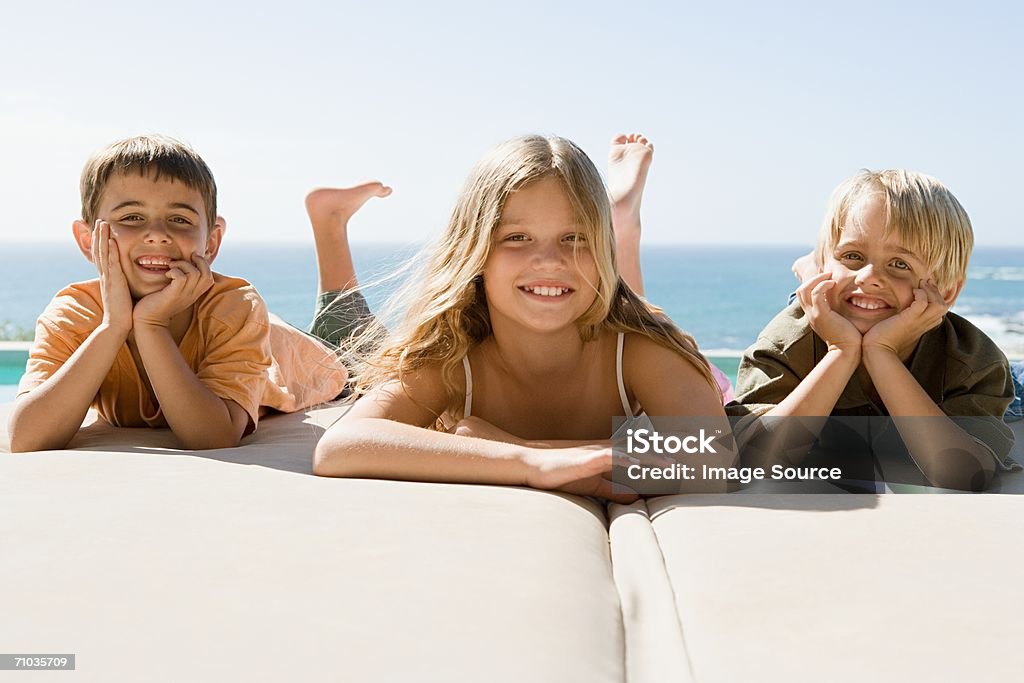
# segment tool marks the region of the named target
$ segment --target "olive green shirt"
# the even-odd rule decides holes
[[[909,370],[936,405],[974,438],[988,447],[1004,466],[1013,462],[1005,460],[1013,445],[1013,435],[1001,418],[1014,396],[1008,361],[999,348],[981,331],[965,319],[953,313],[947,313],[941,324],[923,335],[907,364]],[[828,346],[812,331],[802,308],[795,301],[775,317],[759,335],[755,344],[746,351],[739,367],[734,401],[725,408],[729,416],[738,417],[763,414],[786,398],[825,356]],[[872,401],[854,374],[837,401],[831,416],[888,416],[884,405]]]

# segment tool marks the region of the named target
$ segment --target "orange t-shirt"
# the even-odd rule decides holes
[[[289,412],[334,399],[342,392],[348,373],[327,345],[267,313],[266,305],[253,286],[244,280],[214,273],[214,285],[195,302],[192,322],[178,346],[183,358],[202,383],[220,398],[233,400],[248,413],[254,430],[262,407]],[[99,279],[69,285],[55,296],[39,318],[26,370],[18,386],[19,396],[44,383],[63,365],[102,321],[103,310]],[[146,388],[127,344],[122,346],[93,403],[102,418],[118,427],[167,427],[159,405]]]

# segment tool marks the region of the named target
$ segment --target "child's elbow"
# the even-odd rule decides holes
[[[320,443],[318,443],[314,451],[312,466],[313,474],[319,476],[329,476],[327,462],[327,457],[324,453]]]
[[[55,440],[52,436],[36,433],[29,429],[19,428],[12,419],[8,426],[9,438],[9,448],[11,453],[25,453],[60,449],[65,447],[68,442]]]
[[[927,477],[932,486],[947,489],[968,492],[981,492],[987,490],[992,483],[995,473],[995,468],[993,464],[979,465],[973,469],[951,470],[937,472]]]
[[[317,444],[314,451],[312,468],[314,475],[332,477],[338,477],[357,476],[350,466],[354,464],[346,446],[344,437],[328,432]]]
[[[36,440],[22,436],[12,430],[9,443],[11,453],[22,453],[48,450],[52,450],[47,445]]]
[[[335,472],[334,462],[336,454],[330,446],[326,443],[326,439],[321,439],[315,447],[312,466],[313,473],[318,476],[338,476]]]

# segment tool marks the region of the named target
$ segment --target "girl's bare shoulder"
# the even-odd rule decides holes
[[[717,414],[721,409],[721,403],[708,379],[691,358],[642,334],[630,333],[625,335],[623,354],[623,379],[629,393],[637,398],[647,413],[664,415],[677,414]]]

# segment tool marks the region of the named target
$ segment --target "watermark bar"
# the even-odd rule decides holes
[[[21,670],[75,670],[75,654],[0,654],[0,671]]]
[[[680,493],[858,493],[979,491],[1024,494],[1024,467],[1007,457],[1014,443],[1012,431],[997,417],[930,417],[848,416],[782,417],[749,415],[724,417],[668,417],[646,416],[614,419],[612,483],[639,495],[668,495]]]

